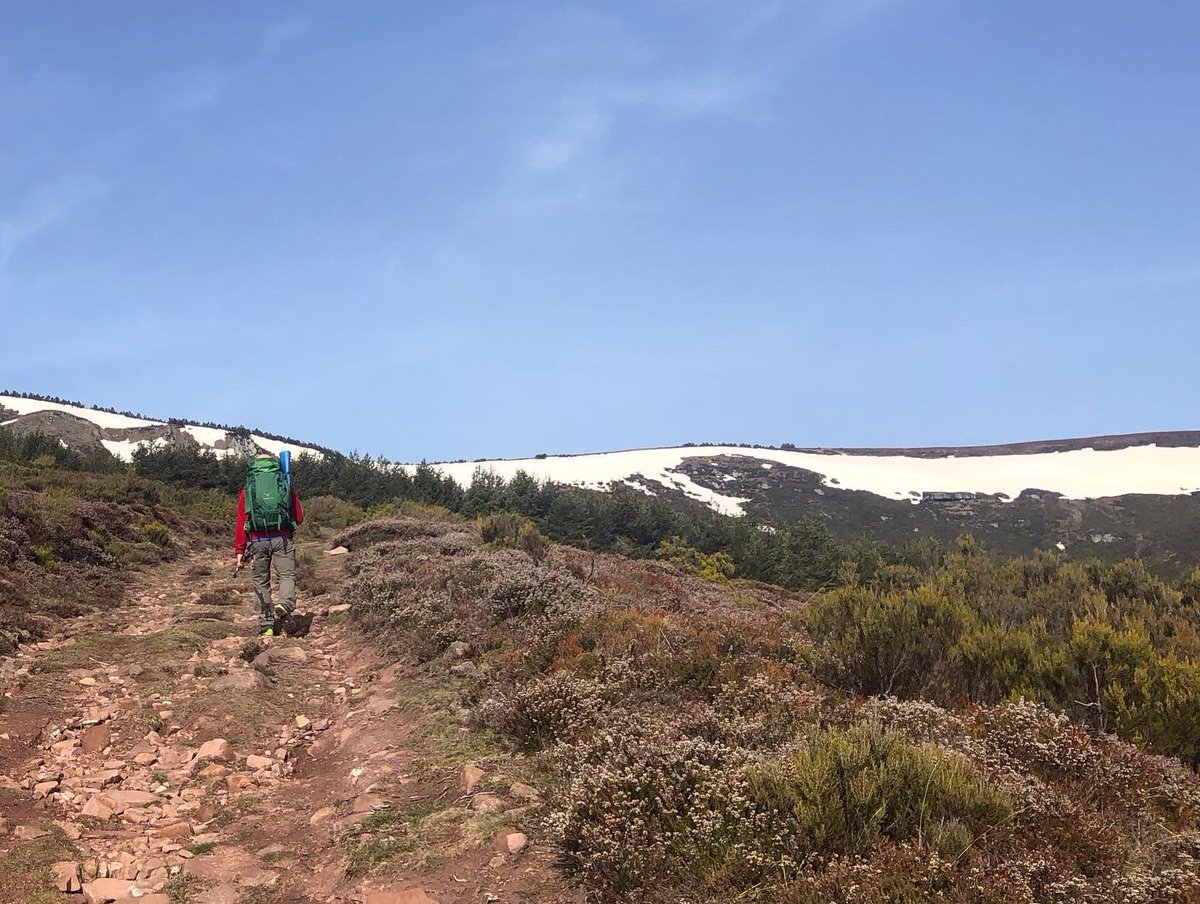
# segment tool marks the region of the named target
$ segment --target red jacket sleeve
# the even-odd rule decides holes
[[[291,501],[295,524],[298,525],[303,524],[304,520],[304,516],[299,495],[295,490],[291,490]]]
[[[239,555],[244,554],[247,540],[245,530],[246,508],[245,489],[242,489],[238,499],[234,542],[235,554]]]

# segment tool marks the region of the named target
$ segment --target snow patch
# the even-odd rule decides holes
[[[112,440],[102,439],[101,443],[114,457],[127,462],[132,460],[134,451],[138,448],[144,446],[152,448],[166,444],[166,440]]]
[[[1072,499],[1090,499],[1134,494],[1179,495],[1200,491],[1200,447],[1161,447],[1153,444],[1109,451],[1081,450],[1043,453],[937,458],[896,455],[831,454],[722,446],[655,449],[532,459],[436,464],[436,468],[466,486],[478,467],[509,480],[520,470],[540,480],[581,486],[600,487],[637,476],[678,488],[688,496],[726,514],[742,515],[747,500],[700,486],[678,470],[687,459],[733,456],[810,471],[821,475],[823,484],[919,504],[924,492],[971,492],[1013,501],[1026,490],[1036,488]]]
[[[102,429],[123,429],[152,426],[164,426],[166,422],[136,418],[99,411],[83,407],[12,396],[0,395],[0,407],[16,411],[22,416],[42,411],[61,411],[92,422]],[[213,449],[220,454],[232,454],[232,450],[216,449],[216,443],[227,440],[227,432],[222,429],[186,424],[180,428],[191,435],[203,447]],[[319,458],[324,456],[319,450],[271,439],[258,435],[252,435],[252,440],[260,447],[275,454],[289,448],[296,454],[305,453]],[[115,455],[127,461],[131,459],[133,449],[146,441],[123,441],[101,440],[107,449]],[[13,423],[16,418],[0,424],[2,426]]]
[[[217,443],[225,441],[227,437],[226,431],[221,429],[191,425],[187,425],[182,428],[182,430],[192,436],[200,445],[215,448]]]
[[[80,407],[13,396],[0,396],[0,406],[17,412],[22,416],[42,411],[61,411],[88,420],[102,428],[121,429],[159,425],[164,422],[146,420]]]

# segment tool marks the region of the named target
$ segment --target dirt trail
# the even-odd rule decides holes
[[[24,904],[111,899],[167,904],[400,904],[574,900],[536,844],[515,854],[504,850],[524,810],[511,801],[502,817],[480,814],[462,785],[463,762],[438,758],[420,712],[400,704],[421,676],[414,663],[387,663],[346,623],[335,598],[315,598],[300,625],[307,635],[258,642],[248,579],[230,577],[227,559],[208,552],[142,574],[121,604],[67,625],[69,633],[0,663],[0,687],[7,697],[0,718],[0,854],[7,865],[0,880],[0,901]],[[46,884],[44,867],[52,861],[79,864],[80,875],[59,863],[63,893]],[[318,567],[332,582],[345,559],[319,555]],[[413,831],[413,813],[423,817],[421,833]]]

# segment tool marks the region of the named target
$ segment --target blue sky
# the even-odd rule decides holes
[[[0,385],[167,416],[241,423],[403,460],[489,457],[710,441],[852,445],[964,444],[1196,426],[1200,269],[1199,5],[1190,0],[1131,3],[1120,0],[644,0],[602,3],[489,2],[310,4],[117,2],[102,4],[8,4],[0,50]]]

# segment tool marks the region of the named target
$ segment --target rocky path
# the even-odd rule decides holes
[[[526,851],[527,839],[514,825],[538,794],[520,783],[503,794],[468,794],[483,771],[450,761],[413,770],[429,746],[409,742],[420,721],[399,707],[406,665],[386,664],[339,621],[346,606],[320,598],[300,623],[308,633],[264,644],[256,638],[248,580],[230,576],[226,561],[210,553],[160,567],[144,576],[122,604],[70,625],[70,635],[27,649],[0,664],[5,707],[0,712],[0,854],[5,855],[0,901],[28,904],[75,901],[157,904],[405,904],[561,900],[549,864]],[[463,845],[461,831],[440,846],[436,831],[413,838],[407,813],[440,810],[498,835]],[[510,811],[505,819],[477,824],[480,812]],[[332,573],[342,562],[320,556],[319,568]],[[409,855],[398,868],[389,860],[400,851]]]

